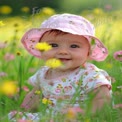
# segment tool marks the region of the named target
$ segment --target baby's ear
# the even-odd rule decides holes
[[[89,48],[88,55],[89,56],[91,52]]]
[[[91,57],[91,51],[89,49],[88,54],[87,60],[92,60]]]

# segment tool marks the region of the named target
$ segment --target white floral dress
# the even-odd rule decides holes
[[[79,106],[79,103],[83,102],[84,100],[88,99],[87,94],[88,96],[88,93],[97,88],[103,85],[106,85],[110,90],[110,94],[111,92],[111,79],[109,75],[105,71],[98,68],[94,65],[90,63],[87,63],[83,66],[85,67],[80,67],[68,75],[65,75],[61,77],[59,77],[55,79],[51,79],[49,80],[45,79],[46,74],[49,68],[49,67],[44,66],[39,70],[32,76],[29,79],[29,83],[33,85],[34,86],[40,86],[44,98],[48,98],[48,99],[53,102],[50,105],[50,107],[54,109],[54,111],[60,111],[60,109],[66,105],[70,105],[70,104],[74,106]],[[39,118],[37,113],[26,113],[26,115],[36,122]],[[66,99],[59,103],[58,102],[56,98],[56,96],[65,96]],[[72,99],[72,98],[77,95],[77,96],[74,103],[72,103]],[[24,117],[21,119],[25,120],[26,118]]]
[[[45,98],[47,98],[53,102],[53,106],[55,106],[54,108],[56,109],[57,105],[57,101],[56,96],[64,96],[68,99],[65,101],[64,99],[62,102],[63,106],[65,103],[63,105],[63,101],[69,104],[68,100],[70,101],[76,93],[79,93],[79,95],[80,96],[76,97],[76,100],[74,104],[75,105],[77,106],[79,101],[83,102],[86,98],[87,100],[87,95],[88,93],[96,88],[101,87],[99,86],[106,85],[110,90],[111,93],[111,80],[110,76],[106,73],[107,72],[98,68],[94,65],[90,63],[86,63],[82,69],[82,67],[78,68],[74,71],[68,75],[65,75],[61,77],[59,77],[55,79],[51,79],[49,80],[45,79],[46,74],[49,68],[50,67],[44,67],[42,68],[31,77],[30,76],[29,83],[33,85],[33,86],[40,85],[41,90]]]

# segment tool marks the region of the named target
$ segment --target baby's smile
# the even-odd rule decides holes
[[[72,59],[66,58],[57,58],[62,62],[66,62],[71,60]]]

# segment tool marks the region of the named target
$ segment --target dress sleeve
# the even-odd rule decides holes
[[[40,71],[37,71],[35,74],[28,79],[28,83],[32,85],[33,86],[38,86],[39,84],[39,79],[38,79]]]
[[[106,85],[111,92],[111,86],[112,88],[111,83],[111,78],[106,71],[102,70],[97,71],[95,70],[90,72],[89,72],[85,78],[83,79],[83,83],[86,93],[87,93],[103,85]]]
[[[29,78],[28,82],[33,86],[37,86],[38,87],[40,85],[44,78],[46,73],[49,68],[45,66],[44,66],[40,68],[34,75]]]

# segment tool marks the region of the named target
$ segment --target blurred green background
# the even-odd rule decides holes
[[[120,45],[122,37],[121,32],[122,34],[122,30],[120,25],[122,24],[122,0],[0,0],[0,40],[6,41],[12,40],[16,37],[17,40],[21,40],[20,39],[25,31],[33,27],[39,27],[42,21],[54,14],[61,13],[69,13],[81,15],[85,17],[89,20],[95,25],[96,31],[96,36],[102,40],[107,46],[110,50],[110,53],[116,50],[117,50],[121,49],[121,45]],[[116,46],[112,43],[116,40]],[[105,40],[110,40],[108,41]]]
[[[11,15],[15,15],[22,14],[24,10],[23,7],[27,7],[28,7],[28,11],[27,8],[25,10],[26,12],[27,10],[29,14],[32,14],[32,12],[35,6],[36,7],[39,9],[43,8],[44,7],[50,7],[54,9],[59,13],[66,12],[78,14],[82,11],[85,10],[91,10],[95,8],[102,8],[104,10],[111,10],[109,11],[117,10],[121,9],[122,5],[122,0],[0,0],[0,6],[2,7],[4,5],[9,5],[7,6],[11,7],[11,11],[10,13]],[[1,16],[2,14],[2,12],[0,12]]]

